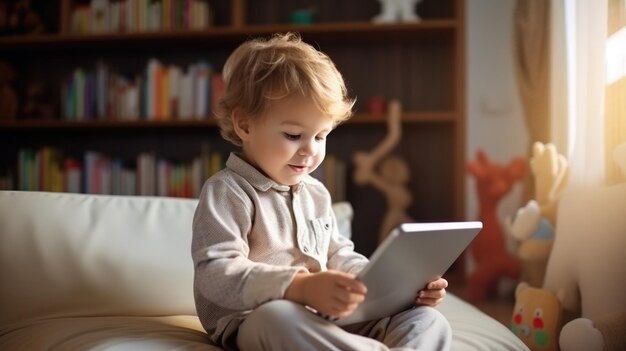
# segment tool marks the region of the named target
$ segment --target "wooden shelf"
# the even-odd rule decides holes
[[[53,120],[29,120],[7,121],[0,121],[0,131],[11,130],[50,130],[93,129],[137,129],[160,128],[202,128],[215,127],[216,123],[212,120],[188,120],[182,121],[178,120],[168,121],[125,121],[115,120],[93,121],[75,121]]]
[[[110,72],[126,76],[145,75],[146,62],[151,58],[162,60],[164,64],[185,67],[199,59],[208,62],[216,72],[221,70],[227,57],[242,41],[257,37],[268,37],[275,33],[299,32],[303,39],[331,57],[345,79],[350,96],[358,97],[355,115],[339,127],[335,138],[329,144],[329,150],[342,160],[350,160],[356,150],[371,150],[387,131],[387,115],[366,113],[369,98],[379,96],[401,100],[403,108],[403,139],[393,151],[409,164],[412,181],[409,185],[414,202],[408,213],[417,221],[443,221],[463,218],[465,198],[465,75],[465,0],[425,0],[418,9],[423,20],[417,23],[374,24],[370,20],[380,10],[378,2],[355,0],[316,2],[316,22],[311,25],[286,24],[299,3],[279,0],[262,1],[242,0],[212,1],[216,26],[207,29],[91,34],[69,34],[72,11],[76,4],[89,4],[86,0],[60,0],[50,4],[54,10],[40,14],[58,27],[59,32],[40,35],[0,36],[0,56],[16,69],[15,89],[23,90],[28,83],[41,80],[51,91],[50,101],[55,101],[55,114],[52,119],[0,120],[0,176],[8,172],[18,180],[16,156],[21,148],[37,149],[44,145],[53,145],[68,155],[79,157],[88,149],[131,160],[142,150],[155,150],[163,159],[186,160],[196,153],[199,145],[208,141],[218,152],[229,152],[233,147],[221,138],[214,119],[153,121],[104,120],[68,121],[61,119],[64,103],[60,103],[62,82],[79,66],[88,72],[93,71],[95,62],[100,61],[111,67]],[[379,220],[384,214],[384,207],[367,205],[378,199],[375,189],[356,185],[348,179],[346,191],[355,208],[354,233],[367,233],[380,225]],[[366,254],[372,253],[377,244],[374,236],[355,236],[358,250]]]
[[[33,130],[98,129],[127,129],[170,128],[211,128],[216,127],[216,123],[213,119],[205,120],[191,120],[149,121],[144,120],[136,121],[111,120],[99,121],[69,121],[50,119],[52,120],[22,120],[0,121],[0,131]],[[437,112],[429,113],[420,113],[415,112],[403,114],[403,123],[447,123],[454,122],[455,118],[452,113]],[[350,125],[367,124],[383,124],[387,122],[383,115],[366,113],[357,113],[345,123]]]
[[[446,123],[455,122],[456,119],[454,113],[440,112],[405,112],[402,117],[402,121],[405,123]],[[345,123],[350,124],[374,124],[379,123],[381,124],[386,123],[386,116],[381,114],[361,113],[357,113]]]
[[[134,48],[158,47],[196,43],[208,44],[212,43],[219,44],[229,43],[236,44],[248,38],[256,36],[266,36],[278,32],[298,32],[309,39],[342,40],[348,39],[357,41],[388,40],[405,39],[410,36],[422,40],[430,38],[436,40],[446,35],[453,35],[458,23],[454,20],[435,19],[437,20],[427,20],[417,23],[377,24],[366,22],[321,23],[309,26],[300,26],[288,24],[256,25],[237,27],[225,26],[212,28],[205,30],[185,30],[162,32],[147,32],[96,34],[62,34],[28,35],[0,37],[0,52],[7,53],[70,49],[104,49],[133,47]]]

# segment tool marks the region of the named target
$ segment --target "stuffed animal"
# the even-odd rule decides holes
[[[372,19],[374,23],[392,23],[400,21],[403,22],[416,22],[420,20],[420,18],[415,12],[415,6],[422,0],[378,0],[381,4],[381,13]]]
[[[558,335],[562,324],[561,317],[561,305],[559,297],[552,292],[544,289],[532,287],[524,282],[518,284],[515,295],[516,300],[511,325],[511,330],[515,334],[533,351],[558,351]]]
[[[506,246],[505,237],[497,215],[497,206],[500,200],[508,193],[515,182],[521,180],[525,172],[525,160],[521,158],[516,158],[507,165],[502,165],[491,163],[483,151],[479,150],[477,154],[477,159],[467,164],[468,171],[476,180],[476,188],[478,196],[480,211],[479,217],[483,224],[483,229],[473,241],[470,246],[470,250],[476,265],[468,280],[469,296],[471,300],[483,300],[496,291],[497,284],[502,277],[517,279],[520,272],[519,262],[509,252]]]
[[[521,280],[526,282],[535,287],[542,287],[547,262],[551,251],[554,237],[554,226],[556,222],[556,206],[568,180],[569,170],[567,162],[564,156],[559,154],[553,144],[543,144],[537,141],[533,146],[533,155],[530,160],[530,166],[534,179],[535,190],[533,199],[528,202],[526,206],[518,210],[513,218],[507,218],[506,225],[508,233],[520,242],[517,253],[522,265],[522,273]]]
[[[36,34],[43,33],[45,29],[44,25],[38,13],[33,10],[31,4],[31,0],[15,0],[10,7],[7,18],[8,29],[11,34]]]
[[[5,119],[14,119],[16,116],[18,108],[18,99],[13,86],[13,82],[15,78],[15,73],[9,64],[0,60],[0,120]]]
[[[611,351],[626,350],[626,182],[611,186],[570,186],[559,201],[555,240],[548,264],[543,288],[553,292],[563,291],[563,317],[567,323],[560,332],[559,343],[562,351],[594,351],[598,350]],[[626,176],[626,143],[618,146],[613,154],[615,160]]]
[[[50,95],[46,85],[42,82],[31,82],[26,85],[24,103],[20,113],[20,118],[29,119],[49,119],[53,117],[53,109],[52,105],[49,101],[50,99]]]

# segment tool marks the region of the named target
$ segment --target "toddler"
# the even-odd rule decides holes
[[[309,175],[324,160],[326,140],[333,129],[351,116],[354,100],[348,98],[343,78],[327,55],[304,43],[295,33],[247,41],[235,50],[228,59],[223,70],[225,89],[216,114],[222,137],[241,147],[241,152],[230,154],[224,169],[205,181],[193,222],[192,256],[195,270],[194,295],[198,317],[214,342],[228,350],[369,350],[408,349],[439,350],[449,348],[451,333],[449,323],[434,307],[442,301],[448,282],[441,278],[429,283],[424,289],[416,293],[416,307],[389,317],[340,327],[312,312],[334,317],[348,316],[366,296],[366,287],[354,277],[368,262],[367,258],[354,251],[354,244],[338,232],[329,194],[324,185]]]

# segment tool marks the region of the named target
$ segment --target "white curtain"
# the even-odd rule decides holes
[[[607,0],[554,0],[551,8],[553,28],[552,33],[552,88],[553,98],[551,103],[552,125],[552,133],[551,140],[554,140],[559,151],[565,155],[570,165],[570,184],[601,184],[604,179],[604,106],[605,84],[605,54],[607,31]]]
[[[551,97],[550,108],[551,132],[550,139],[560,153],[566,155],[568,147],[568,98],[567,54],[565,20],[565,0],[555,0],[551,2],[551,34],[551,80]]]

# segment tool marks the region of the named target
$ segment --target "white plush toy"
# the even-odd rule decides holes
[[[422,0],[379,0],[382,8],[381,13],[373,18],[373,22],[378,23],[408,22],[416,22],[420,20],[420,18],[415,12],[415,6]]]
[[[559,342],[561,351],[626,351],[626,182],[614,185],[601,187],[596,186],[569,188],[559,202],[555,240],[548,264],[543,288],[562,295],[565,321],[575,318],[563,327],[560,334]],[[626,143],[615,148],[614,159],[626,176]]]
[[[521,280],[535,287],[542,287],[546,267],[554,239],[554,227],[557,221],[556,210],[559,199],[568,181],[569,170],[567,161],[564,156],[558,153],[554,145],[535,142],[533,146],[533,154],[529,162],[533,174],[535,189],[535,197],[528,202],[526,206],[519,209],[513,218],[509,217],[505,220],[508,233],[521,243],[516,253],[522,264],[522,275]]]

